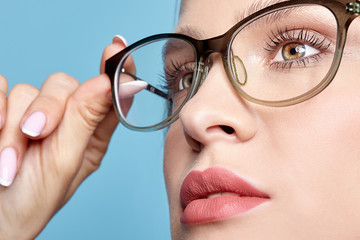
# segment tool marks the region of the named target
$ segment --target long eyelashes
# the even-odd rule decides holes
[[[309,64],[321,61],[323,55],[326,55],[329,51],[326,50],[333,44],[331,40],[317,31],[304,27],[289,28],[285,26],[281,28],[278,27],[274,30],[268,31],[271,33],[264,35],[265,46],[263,48],[265,51],[267,60],[267,67],[280,71],[292,69],[294,67],[303,68],[308,66]],[[184,75],[194,71],[194,63],[190,63],[179,59],[172,59],[166,61],[163,72],[161,76],[162,81],[161,86],[162,89],[174,96],[180,92],[179,83]],[[282,61],[271,59],[271,56],[273,56],[280,51],[285,45],[290,43],[297,43],[306,45],[317,50],[317,52],[313,54],[308,54],[305,56],[290,60],[281,59]]]
[[[275,61],[270,64],[270,68],[274,68],[277,70],[282,70],[286,69],[290,70],[294,65],[297,66],[305,67],[312,62],[317,61],[321,58],[321,54],[326,52],[326,51],[331,45],[331,41],[324,36],[314,30],[308,29],[304,27],[300,29],[298,28],[288,29],[286,26],[283,31],[278,27],[275,33],[272,29],[270,34],[267,35],[268,39],[265,41],[266,47],[263,49],[270,54],[274,55],[273,54],[281,50],[281,47],[288,43],[296,42],[300,43],[305,44],[319,50],[319,53],[310,56],[304,57],[294,60]]]
[[[327,38],[314,31],[309,29],[305,29],[304,27],[299,30],[295,29],[289,30],[286,26],[283,32],[280,28],[277,28],[277,30],[275,34],[273,30],[271,30],[271,35],[268,35],[268,41],[265,42],[267,46],[264,50],[271,52],[277,49],[278,46],[283,43],[289,41],[299,41],[304,42],[310,45],[319,49],[328,49],[331,43],[324,44],[327,39]]]
[[[172,94],[176,94],[179,90],[179,82],[181,78],[185,73],[192,72],[194,71],[194,67],[193,64],[184,64],[177,61],[171,60],[170,59],[170,64],[166,65],[164,71],[165,72],[161,75],[162,81],[162,88],[165,88],[164,89]]]

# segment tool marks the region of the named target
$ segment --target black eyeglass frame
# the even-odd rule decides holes
[[[201,83],[204,80],[202,74],[204,62],[212,53],[217,52],[223,56],[223,63],[229,80],[241,97],[251,102],[266,106],[279,107],[293,105],[308,100],[323,91],[333,80],[339,68],[345,44],[348,29],[352,21],[360,15],[360,0],[293,0],[278,3],[265,8],[248,16],[236,24],[225,33],[219,36],[203,40],[198,40],[186,35],[175,33],[160,34],[151,36],[138,41],[124,49],[106,61],[105,72],[110,78],[111,82],[114,107],[121,123],[129,129],[139,131],[152,131],[164,128],[176,121],[182,108],[191,97],[195,94]],[[254,98],[249,95],[240,88],[236,83],[234,74],[231,68],[231,58],[227,57],[231,55],[231,47],[235,37],[243,28],[260,18],[273,12],[293,7],[305,6],[306,5],[317,5],[322,6],[330,10],[333,14],[337,22],[337,38],[335,54],[331,67],[323,80],[316,86],[309,91],[299,96],[290,99],[278,101],[266,101]],[[117,91],[118,82],[119,71],[123,71],[118,66],[122,64],[133,51],[143,46],[153,42],[166,39],[180,39],[187,42],[193,47],[196,57],[193,83],[190,88],[182,104],[177,110],[164,120],[152,126],[141,127],[135,126],[127,122],[121,111]],[[148,90],[158,90],[150,87]]]

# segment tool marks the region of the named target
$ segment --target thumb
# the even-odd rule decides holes
[[[118,122],[116,118],[113,110],[109,113],[112,104],[111,93],[111,83],[109,77],[104,73],[105,63],[106,60],[123,49],[126,45],[115,36],[112,43],[105,48],[102,56],[100,69],[102,74],[83,83],[80,86],[68,100],[66,109],[62,123],[59,127],[58,133],[62,135],[58,137],[64,141],[59,141],[63,144],[62,148],[67,150],[66,157],[72,162],[63,162],[63,170],[72,172],[74,171],[78,171],[82,164],[83,155],[91,139],[90,139],[92,135],[102,135],[100,136],[94,136],[98,142],[110,139],[112,132]],[[99,153],[103,155],[105,150],[101,149]],[[79,159],[79,161],[71,161],[71,159]],[[96,130],[100,123],[100,128],[96,132]],[[111,129],[109,130],[103,131],[103,129]],[[73,146],[75,143],[76,147]]]
[[[81,165],[84,153],[92,136],[99,125],[106,117],[110,110],[112,105],[111,94],[111,87],[110,80],[107,75],[102,74],[87,81],[80,85],[78,89],[74,93],[68,100],[62,123],[59,125],[58,132],[59,150],[66,150],[66,152],[61,152],[62,156],[62,161],[58,163],[59,170],[63,170],[65,174],[69,171],[70,176],[76,173]],[[110,137],[102,136],[97,136],[103,139],[110,139]],[[111,134],[109,131],[107,134]]]

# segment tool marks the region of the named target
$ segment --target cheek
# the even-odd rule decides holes
[[[258,111],[263,113],[261,117],[263,124],[264,131],[273,144],[282,154],[291,155],[292,157],[308,155],[308,158],[303,158],[301,162],[307,162],[307,159],[321,163],[329,163],[341,165],[345,163],[353,164],[360,161],[359,155],[360,151],[360,75],[355,73],[354,66],[360,67],[360,60],[349,60],[345,56],[336,77],[333,81],[322,93],[307,101],[291,107],[279,108],[274,108],[270,110]]]
[[[181,184],[187,173],[187,168],[191,166],[192,159],[194,159],[193,153],[186,141],[184,136],[182,127],[179,120],[172,124],[167,134],[165,143],[164,154],[164,174],[167,193],[169,205],[170,215],[170,222],[172,237],[172,239],[177,239],[180,235],[180,219],[182,212],[182,208],[180,202],[180,192]]]
[[[169,202],[171,202],[171,191],[174,187],[175,178],[176,178],[174,175],[175,171],[174,170],[177,166],[178,161],[174,160],[174,159],[176,155],[175,153],[178,148],[177,147],[176,140],[178,139],[177,134],[179,134],[178,130],[175,126],[175,124],[172,124],[166,136],[164,150],[164,156],[163,163],[165,182],[168,195]]]
[[[291,107],[271,110],[260,117],[265,120],[263,126],[271,141],[273,146],[279,157],[272,163],[278,166],[283,174],[278,177],[279,185],[284,187],[287,192],[285,202],[291,202],[295,205],[289,206],[288,212],[310,217],[331,224],[335,216],[346,219],[351,219],[349,225],[354,230],[355,225],[360,223],[360,80],[352,69],[354,65],[360,66],[360,62],[349,61],[344,59],[340,70],[333,83],[319,95],[308,101]],[[336,224],[341,224],[338,220]]]
[[[172,124],[167,134],[165,143],[164,154],[164,171],[165,181],[169,202],[171,204],[177,203],[179,205],[176,207],[180,207],[179,198],[179,190],[181,186],[182,179],[184,179],[186,175],[186,168],[189,167],[192,158],[193,158],[191,150],[186,142],[180,122],[181,121],[177,121]]]

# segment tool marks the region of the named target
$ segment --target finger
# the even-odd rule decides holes
[[[0,129],[2,129],[5,123],[6,115],[6,96],[8,89],[8,83],[5,77],[0,74]]]
[[[123,69],[125,72],[121,74],[121,79],[122,85],[118,92],[119,96],[123,99],[121,102],[121,107],[123,115],[127,115],[133,101],[133,95],[140,91],[144,89],[148,85],[143,81],[139,80],[134,82],[134,76],[136,73],[136,68],[132,56],[130,55],[125,62]],[[106,60],[113,56],[124,49],[127,44],[125,39],[118,35],[113,38],[113,43],[107,46],[104,51],[102,57],[100,69],[100,73],[104,73]],[[115,81],[112,78],[111,81]]]
[[[100,123],[93,136],[89,142],[85,156],[79,170],[71,184],[65,196],[63,203],[64,204],[68,201],[82,182],[92,173],[100,167],[101,161],[104,156],[109,144],[110,139],[118,124],[118,119],[113,108],[107,115],[105,119]]]
[[[107,60],[124,49],[127,45],[126,40],[122,37],[118,35],[116,35],[113,39],[112,44],[109,45],[104,49],[101,61],[100,68],[100,73],[105,73],[105,66],[106,60]],[[131,56],[130,56],[125,63],[124,68],[125,66],[126,71],[135,74],[135,68],[133,60]]]
[[[21,118],[29,105],[38,94],[39,90],[29,85],[22,84],[14,87],[10,92],[7,100],[8,108],[8,112],[6,122],[2,131],[1,130],[0,147],[0,184],[4,186],[8,186],[12,184],[16,174],[20,168],[22,163],[22,158],[26,148],[28,140],[21,132],[18,126]]]
[[[39,94],[29,107],[21,120],[20,125],[22,132],[31,138],[36,139],[44,138],[51,134],[58,125],[62,118],[64,113],[67,100],[79,85],[78,81],[72,77],[64,73],[54,73],[44,83]]]
[[[79,169],[82,163],[83,155],[88,145],[90,140],[98,126],[106,117],[111,108],[112,102],[110,95],[111,88],[109,78],[104,73],[83,83],[79,87],[68,100],[66,110],[64,114],[63,120],[56,131],[58,138],[62,140],[59,144],[59,149],[67,149],[64,156],[61,157],[62,161],[57,163],[58,164],[58,169],[64,173],[64,176],[71,176],[75,177],[75,174]],[[78,161],[74,161],[74,159],[78,159]]]

